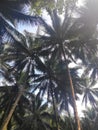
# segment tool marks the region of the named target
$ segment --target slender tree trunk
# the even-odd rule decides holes
[[[6,117],[1,127],[1,130],[7,130],[7,127],[12,116],[15,110],[15,108],[16,108],[19,101],[23,93],[23,89],[21,89],[18,94],[16,99],[10,111],[9,112],[8,116]]]
[[[77,126],[77,130],[81,130],[80,120],[78,114],[76,102],[75,97],[74,89],[72,80],[70,72],[68,67],[67,65],[67,69],[69,78],[71,91],[73,100],[74,109],[74,113]]]
[[[81,126],[80,121],[78,114],[77,105],[76,104],[75,95],[74,88],[71,75],[70,72],[67,61],[63,47],[62,45],[62,50],[64,59],[66,63],[67,71],[70,85],[70,88],[71,90],[73,103],[74,113],[76,124],[76,128],[77,126],[76,130],[81,130]]]

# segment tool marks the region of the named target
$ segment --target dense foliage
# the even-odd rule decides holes
[[[62,0],[62,2],[59,0],[51,0],[43,1],[39,0],[35,1],[31,0],[17,0],[13,1],[7,0],[1,0],[0,5],[0,77],[2,82],[0,84],[0,130],[28,130],[65,130],[97,130],[98,128],[97,122],[98,116],[98,109],[97,105],[98,93],[98,88],[96,87],[98,75],[97,58],[98,58],[97,53],[98,49],[97,26],[98,21],[97,18],[98,11],[97,7],[95,8],[98,4],[97,0],[86,0],[84,6],[80,7],[77,6],[77,0],[73,1],[69,0]],[[36,27],[38,31],[34,30],[34,33],[30,33],[29,30],[24,30],[26,31],[20,33],[17,29],[17,25],[19,25],[20,21],[31,27],[31,24],[33,29]],[[83,117],[79,117],[76,101],[83,96],[83,103],[85,103],[85,109]],[[47,19],[51,22],[49,23],[43,16],[47,11]],[[87,106],[92,107],[87,110]],[[74,113],[74,116],[71,114]]]

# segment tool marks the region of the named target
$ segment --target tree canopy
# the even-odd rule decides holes
[[[97,0],[85,0],[84,6],[77,6],[77,0],[71,1],[73,0],[49,0],[45,1],[37,0],[38,1],[30,0],[17,0],[13,1],[5,0],[1,0],[0,5],[0,78],[5,81],[0,82],[0,129],[3,130],[28,130],[26,129],[33,130],[81,130],[91,130],[96,128],[98,129],[96,122],[97,121],[98,107],[97,108],[98,100],[98,87],[94,87],[97,85],[98,74],[97,61],[98,56],[97,55],[98,48],[97,27],[98,20],[97,19],[98,10],[97,7]],[[77,102],[82,96],[84,100],[82,100],[86,107],[84,113],[84,117],[79,117],[78,110]],[[20,22],[33,28],[36,27],[37,31],[30,33],[28,29],[23,32],[20,32],[17,28],[17,26]],[[46,21],[43,15],[47,11],[47,19]],[[87,110],[87,106],[92,107]],[[73,110],[74,116],[71,115]],[[48,17],[50,21],[49,24]],[[82,72],[79,70],[82,69]]]

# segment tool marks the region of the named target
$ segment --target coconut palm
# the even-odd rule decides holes
[[[54,60],[60,59],[64,59],[66,64],[67,72],[67,77],[69,77],[69,80],[67,81],[70,81],[69,84],[71,87],[71,92],[73,96],[72,95],[74,102],[74,110],[76,118],[78,119],[76,107],[75,101],[75,97],[74,92],[72,80],[70,73],[70,70],[69,70],[67,61],[70,60],[70,61],[74,61],[74,59],[71,53],[71,48],[70,50],[69,45],[70,41],[71,43],[77,41],[74,37],[73,39],[75,32],[73,35],[72,32],[71,28],[72,29],[74,30],[74,28],[73,28],[75,23],[73,22],[74,23],[69,23],[69,19],[72,20],[69,18],[66,20],[65,18],[62,24],[60,20],[60,19],[57,14],[55,9],[52,13],[51,11],[51,18],[53,26],[54,27],[51,27],[44,22],[44,26],[46,30],[47,34],[47,36],[43,36],[40,38],[42,41],[45,47],[46,50],[48,47],[48,51],[50,48],[49,58],[50,56],[50,65],[52,60],[51,59],[54,58]],[[77,120],[78,125],[79,127],[79,120]],[[67,31],[67,32],[65,31],[66,29]]]
[[[96,129],[94,130],[97,130],[98,128],[97,122],[98,118],[98,114],[96,110],[95,112],[95,108],[94,110],[91,106],[91,108],[86,108],[88,109],[83,111],[84,115],[85,116],[81,118],[83,119],[81,120],[83,128],[84,130],[88,129],[87,130],[91,129],[90,130]]]
[[[35,79],[32,84],[33,90],[34,91],[38,90],[41,97],[42,97],[47,94],[47,97],[48,101],[54,102],[53,103],[55,106],[56,110],[54,108],[54,111],[62,111],[63,109],[67,111],[69,116],[70,116],[70,111],[69,106],[71,105],[73,108],[73,102],[71,94],[71,91],[69,87],[69,80],[67,74],[66,65],[64,61],[63,61],[59,63],[58,64],[54,62],[54,66],[52,63],[50,70],[50,75],[45,73],[46,74],[41,74],[37,75]],[[77,68],[71,68],[70,70],[75,90],[75,96],[77,100],[78,98],[77,94],[81,94],[82,92],[81,85],[82,87],[82,81],[78,75],[77,72]],[[49,65],[48,68],[49,70]],[[56,112],[55,113],[56,115]]]
[[[2,125],[2,130],[4,129],[3,127],[7,127],[8,124],[14,111],[15,111],[16,106],[24,92],[24,89],[28,88],[30,86],[29,83],[28,79],[33,75],[35,74],[35,68],[37,69],[39,65],[42,69],[42,66],[44,69],[41,70],[45,70],[45,66],[44,65],[38,55],[38,51],[40,47],[40,44],[36,42],[37,46],[35,46],[34,41],[33,43],[32,37],[28,37],[28,40],[21,34],[13,28],[9,27],[8,30],[13,38],[14,38],[14,44],[13,42],[6,46],[5,44],[4,48],[4,52],[5,53],[1,54],[2,61],[1,72],[5,79],[12,84],[18,84],[19,93],[18,94],[16,98],[12,108],[10,110],[8,116],[5,120],[3,126]],[[9,54],[6,56],[7,52]],[[11,63],[12,62],[14,63]]]
[[[93,37],[91,32],[85,31],[85,27],[90,30],[86,23],[82,21],[82,17],[78,18],[74,18],[72,14],[73,10],[69,9],[71,10],[65,13],[63,23],[60,19],[56,10],[50,11],[48,10],[49,14],[51,18],[52,24],[51,26],[46,23],[42,18],[41,22],[45,30],[45,34],[40,36],[36,38],[34,42],[30,42],[22,35],[15,30],[11,29],[11,27],[6,27],[11,36],[15,39],[15,44],[11,44],[11,46],[7,48],[5,47],[6,50],[4,55],[1,55],[2,58],[4,62],[6,62],[8,68],[7,69],[12,73],[11,77],[16,81],[14,82],[19,81],[20,84],[24,84],[23,81],[27,87],[28,80],[30,84],[35,90],[37,86],[45,91],[45,87],[50,90],[48,94],[51,94],[53,100],[54,96],[54,92],[56,96],[59,91],[61,95],[61,88],[62,88],[63,92],[63,96],[65,91],[65,99],[67,98],[66,103],[68,100],[73,103],[74,112],[78,128],[76,129],[81,130],[80,125],[78,117],[77,109],[75,101],[76,98],[75,93],[75,84],[73,79],[75,79],[74,76],[72,78],[72,74],[71,70],[72,70],[69,66],[72,62],[76,63],[77,62],[76,58],[81,59],[83,63],[87,64],[92,55],[96,53],[97,49],[97,39],[95,39],[95,34]],[[60,66],[58,70],[55,68],[59,65],[64,68],[63,72],[55,72],[60,69]],[[60,88],[56,90],[56,84],[63,87]],[[35,88],[35,83],[30,83],[31,81],[36,82],[37,82],[37,84]],[[36,73],[35,74],[35,70],[40,70],[40,72]],[[76,74],[76,79],[80,79],[79,78]],[[68,89],[67,93],[67,97],[65,90]],[[13,65],[9,64],[13,61]],[[63,60],[63,66],[59,63],[62,63]],[[71,96],[71,98],[69,98],[69,93]],[[92,44],[94,41],[96,44]],[[42,85],[45,86],[43,89]],[[8,53],[8,56],[5,55]],[[67,103],[66,107],[69,104]],[[22,76],[21,78],[21,74],[23,74]],[[77,80],[78,82],[79,84],[79,80]],[[37,44],[32,44],[35,43]],[[75,74],[77,73],[72,73]]]
[[[29,105],[29,102],[24,92],[24,95],[21,95],[18,89],[18,87],[15,83],[15,85],[12,85],[8,86],[10,85],[3,86],[5,85],[1,86],[0,87],[0,96],[1,94],[0,99],[1,99],[0,103],[0,107],[1,115],[2,115],[0,119],[1,129],[3,129],[7,127],[8,128],[11,129],[13,125],[13,123],[10,128],[9,128],[9,124],[10,125],[12,120],[14,119],[16,123],[17,122],[19,125],[22,120],[22,116],[24,116],[26,107],[24,107]],[[14,109],[14,113],[12,117],[11,112],[12,114]],[[15,105],[16,109],[14,107]],[[8,123],[8,127],[7,126]],[[20,98],[17,98],[18,97]]]
[[[96,85],[96,82],[93,81],[93,83],[89,78],[85,78],[84,84],[83,87],[84,85],[83,90],[83,100],[82,101],[83,103],[84,101],[86,108],[89,102],[92,106],[92,107],[96,108],[97,106],[97,101],[98,93],[97,95],[98,91],[98,88],[93,85]]]
[[[35,97],[31,92],[30,98],[29,96],[30,100],[30,104],[31,102],[29,109],[27,110],[29,110],[25,116],[24,115],[23,121],[19,128],[16,130],[20,129],[25,130],[29,129],[30,130],[40,130],[38,129],[46,130],[50,130],[51,128],[49,124],[49,121],[52,120],[51,116],[47,111],[48,106],[47,102],[44,102],[43,104],[42,99],[38,98],[40,97],[38,96]]]
[[[72,124],[74,129],[76,129],[76,126],[73,118],[71,116],[71,118],[66,116],[66,118],[65,116],[63,120],[61,117],[60,121],[59,125],[60,123],[60,128],[61,130],[66,129],[73,130],[70,124],[71,121]]]
[[[63,92],[61,88],[63,88],[63,84],[64,80],[65,80],[62,74],[64,70],[62,70],[61,74],[62,76],[60,76],[60,72],[56,72],[60,70],[61,64],[59,63],[58,67],[52,66],[49,70],[49,65],[46,69],[46,67],[40,59],[40,58],[35,55],[38,55],[43,56],[45,53],[45,51],[41,49],[41,43],[40,45],[37,40],[37,43],[35,40],[36,46],[35,46],[34,42],[31,37],[28,36],[28,39],[24,39],[26,38],[21,34],[14,30],[13,33],[11,30],[11,33],[15,40],[16,37],[16,40],[15,44],[13,44],[6,46],[5,44],[5,52],[2,56],[3,61],[9,62],[10,63],[12,61],[15,63],[12,65],[8,64],[9,66],[8,70],[10,71],[8,72],[12,72],[14,80],[19,81],[17,80],[22,79],[23,80],[22,83],[26,81],[27,79],[27,84],[28,82],[28,77],[32,77],[31,80],[32,81],[35,83],[35,82],[39,82],[40,84],[40,86],[37,84],[41,89],[40,88],[40,93],[42,93],[42,90],[43,90],[43,94],[46,89],[49,89],[48,93],[52,96],[53,104],[55,104],[54,94],[59,96],[60,95],[58,94]],[[69,102],[70,102],[73,107],[72,99],[70,97],[70,90],[69,90],[67,99],[70,98]],[[35,68],[41,71],[42,73],[43,74],[38,74],[34,73],[34,70]],[[20,78],[21,74],[25,71],[26,71],[26,79],[25,79],[24,75],[22,78]],[[75,77],[77,81],[75,84],[75,86],[78,86],[80,84],[77,84],[78,82],[78,76],[75,76]],[[58,93],[55,87],[54,81],[58,86]],[[66,87],[68,87],[69,85],[69,83],[68,83],[67,82]],[[63,102],[62,100],[62,104],[64,104],[66,97]],[[63,65],[62,68],[64,68],[64,63],[62,60]],[[55,67],[55,70],[52,70],[52,67]],[[42,84],[47,84],[47,86],[45,85],[45,88]],[[28,57],[32,60],[31,61],[30,63]],[[35,89],[36,89],[36,85],[32,88]],[[75,73],[73,69],[72,72],[75,75]],[[5,56],[7,52],[8,54],[9,55]],[[68,104],[64,106],[67,108],[67,107]],[[17,35],[14,35],[14,33],[17,33]],[[19,40],[19,36],[21,41],[17,41]],[[65,91],[66,95],[67,95],[66,89]],[[60,98],[64,98],[62,95]],[[56,111],[55,109],[55,105],[54,107],[54,111]],[[51,72],[54,73],[52,76]],[[67,77],[65,72],[65,77]],[[41,85],[43,86],[43,89],[42,89]],[[43,80],[43,83],[40,81]],[[50,77],[51,75],[52,77],[52,78]],[[57,96],[55,97],[56,99],[57,97]],[[48,79],[45,78],[47,77]],[[66,81],[68,80],[67,78]],[[19,50],[20,48],[20,52]],[[39,49],[39,53],[38,51]],[[16,55],[17,53],[17,57]],[[33,57],[34,55],[34,59]],[[18,76],[17,74],[18,72]],[[59,81],[60,79],[60,83]],[[28,86],[28,84],[26,85]],[[60,87],[61,85],[62,87]],[[28,64],[29,63],[29,66]],[[66,69],[65,70],[66,72]],[[61,77],[63,78],[60,78]]]
[[[40,39],[43,44],[44,50],[50,51],[49,56],[50,64],[54,64],[52,63],[56,60],[62,59],[65,60],[68,73],[70,79],[70,83],[73,90],[73,88],[72,81],[70,73],[70,70],[68,66],[68,60],[71,62],[76,62],[76,59],[74,58],[77,58],[81,59],[83,63],[87,64],[85,65],[89,64],[91,57],[93,58],[93,55],[96,55],[97,50],[97,46],[98,42],[96,37],[95,35],[96,29],[96,25],[98,24],[94,24],[94,22],[90,24],[92,26],[89,26],[89,23],[86,21],[85,23],[83,16],[85,16],[86,15],[82,15],[78,18],[76,18],[72,17],[72,11],[70,15],[65,15],[63,22],[60,19],[58,15],[56,10],[52,11],[54,12],[48,11],[51,19],[52,24],[51,26],[49,25],[44,21],[43,20],[43,25],[45,29],[45,35],[41,36],[41,38]],[[82,13],[86,11],[87,17],[87,19],[89,15],[88,12],[89,8],[87,8],[87,10],[82,10]],[[75,97],[74,94],[73,92],[73,97]],[[94,26],[94,28],[90,28],[93,26]],[[94,44],[91,43],[95,42],[94,43]],[[75,101],[75,98],[74,99]]]
[[[14,0],[16,1],[10,0],[1,0],[0,3],[0,43],[4,41],[2,40],[8,38],[6,37],[2,37],[5,36],[6,36],[5,34],[8,34],[6,35],[9,36],[11,36],[10,35],[7,30],[6,28],[7,26],[16,25],[18,21],[19,23],[20,21],[24,23],[29,23],[29,22],[33,23],[37,23],[38,21],[38,17],[34,16],[32,16],[28,15],[26,10],[30,4],[30,0]]]
[[[98,57],[96,55],[91,58],[90,59],[88,63],[85,67],[85,70],[83,75],[89,75],[89,77],[92,82],[96,82],[98,78],[98,67],[97,69],[98,61]]]

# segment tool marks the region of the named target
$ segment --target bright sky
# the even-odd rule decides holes
[[[78,0],[77,6],[78,5],[79,6],[83,6],[83,2],[84,4],[85,0]]]

